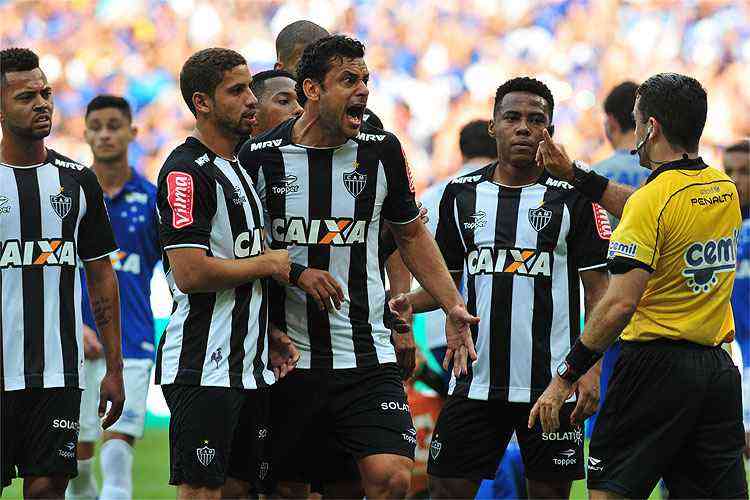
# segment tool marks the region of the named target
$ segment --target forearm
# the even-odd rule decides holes
[[[440,309],[440,305],[431,294],[430,294],[423,288],[421,287],[407,294],[408,300],[412,308],[414,314],[423,313]]]
[[[402,259],[398,250],[397,250],[387,259],[385,265],[390,285],[390,296],[393,297],[401,293],[406,293],[410,291],[411,287],[411,274]]]
[[[89,295],[92,314],[97,328],[100,334],[108,371],[121,371],[123,366],[121,344],[119,293],[116,275],[110,268],[110,272],[99,272],[94,276],[87,276],[87,287]]]
[[[394,235],[402,257],[407,267],[430,296],[431,295],[443,310],[447,313],[455,306],[463,303],[440,252],[434,240],[421,223],[411,234],[403,234],[399,231],[394,231]]]
[[[203,254],[199,256],[193,255],[188,258],[180,258],[172,253],[180,250],[171,250],[169,256],[173,276],[178,287],[183,293],[207,293],[236,288],[253,280],[270,276],[273,271],[264,255],[245,259],[226,259],[214,257]]]
[[[597,203],[610,213],[621,219],[625,204],[635,190],[633,187],[610,180],[601,198]]]
[[[608,294],[595,307],[586,324],[581,339],[582,343],[591,350],[601,353],[607,350],[612,343],[616,340],[630,320],[634,311],[633,307],[618,300],[614,294]]]

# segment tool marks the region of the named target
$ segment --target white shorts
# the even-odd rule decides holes
[[[108,431],[128,435],[138,439],[143,436],[146,412],[146,404],[153,361],[149,359],[124,359],[123,375],[126,399],[121,417]],[[97,441],[102,432],[101,424],[98,412],[100,383],[106,371],[105,359],[85,360],[85,389],[82,394],[81,402],[79,442],[92,442]]]

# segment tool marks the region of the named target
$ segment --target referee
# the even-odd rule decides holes
[[[644,186],[634,191],[585,170],[578,161],[572,165],[565,152],[545,135],[537,160],[622,219],[611,239],[608,256],[612,283],[586,326],[584,334],[558,368],[557,375],[532,410],[530,425],[539,417],[545,430],[554,431],[559,425],[559,407],[577,383],[620,333],[624,345],[591,441],[588,463],[588,485],[591,498],[647,498],[661,476],[674,498],[748,498],[743,459],[744,440],[739,372],[721,344],[733,340],[734,328],[730,299],[735,276],[737,241],[742,223],[737,188],[727,175],[705,164],[698,154],[700,137],[706,120],[707,104],[706,92],[695,78],[665,72],[651,77],[639,87],[634,107],[636,148],[641,165],[653,170]]]

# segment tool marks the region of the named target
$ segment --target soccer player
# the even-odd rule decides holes
[[[735,339],[740,346],[745,370],[743,378],[743,401],[746,443],[745,448],[745,456],[750,459],[750,282],[750,140],[745,139],[725,148],[723,156],[723,164],[725,172],[736,184],[740,202],[743,224],[739,237],[737,259],[737,270],[732,297],[735,326]]]
[[[81,282],[77,267],[81,260],[88,279],[88,290],[96,326],[102,334],[106,371],[101,381],[98,413],[106,430],[121,416],[124,399],[117,279],[108,256],[117,250],[100,187],[95,174],[85,167],[46,147],[43,140],[51,133],[53,107],[52,90],[34,52],[23,47],[0,50],[0,125],[3,131],[0,146],[0,292],[1,309],[0,394],[0,491],[17,476],[24,477],[23,491],[26,498],[63,498],[69,478],[77,476],[76,447],[78,436],[81,391],[84,387],[84,351],[81,320]],[[109,411],[104,415],[107,403],[112,403]]]
[[[156,187],[135,171],[128,161],[128,147],[137,134],[128,102],[120,96],[98,95],[87,105],[85,121],[85,138],[95,158],[92,167],[104,192],[106,205],[120,250],[111,256],[120,287],[122,335],[123,369],[126,400],[122,416],[102,437],[100,464],[103,483],[99,493],[92,467],[95,443],[101,433],[96,413],[98,394],[96,390],[105,369],[102,350],[84,288],[83,298],[84,348],[86,359],[85,367],[87,386],[82,395],[79,440],[77,451],[79,475],[70,482],[66,495],[69,499],[98,497],[103,500],[132,497],[132,477],[133,445],[143,434],[146,412],[146,404],[154,352],[154,327],[150,301],[150,285],[154,267],[161,258],[156,210]]]
[[[738,192],[728,175],[705,164],[697,152],[707,113],[707,93],[696,79],[673,73],[656,74],[639,86],[634,108],[636,148],[641,165],[653,170],[645,186],[635,190],[586,170],[581,162],[571,163],[567,154],[546,135],[540,146],[539,161],[565,179],[592,201],[601,201],[607,210],[621,218],[608,249],[609,269],[613,275],[610,286],[587,323],[582,336],[558,368],[558,373],[533,409],[529,425],[540,419],[545,432],[555,432],[560,424],[558,410],[580,379],[619,335],[623,346],[591,442],[588,463],[588,485],[591,498],[646,498],[661,476],[674,498],[747,498],[747,487],[742,456],[745,444],[742,422],[740,375],[729,354],[720,345],[731,340],[735,329],[730,302],[737,258],[737,241],[742,225]]]
[[[455,281],[464,280],[469,312],[484,318],[481,324],[472,328],[479,356],[466,375],[451,379],[450,395],[441,412],[433,434],[428,468],[431,498],[473,498],[482,479],[492,479],[511,436],[515,430],[524,461],[528,495],[532,498],[568,498],[572,480],[584,478],[582,422],[593,413],[598,403],[598,373],[592,372],[580,383],[576,401],[564,405],[565,421],[556,432],[543,432],[540,426],[526,427],[532,405],[551,379],[555,368],[580,334],[579,283],[583,282],[586,313],[590,313],[607,287],[606,254],[610,231],[605,210],[578,195],[567,183],[549,176],[535,161],[537,145],[552,123],[555,102],[547,85],[533,78],[521,77],[509,80],[497,88],[490,130],[496,140],[497,161],[449,182],[441,200],[436,239]],[[398,311],[411,307],[416,313],[437,307],[431,295],[419,289],[393,301]]]
[[[254,122],[256,100],[250,88],[251,77],[244,57],[230,49],[212,48],[196,52],[184,64],[180,74],[180,88],[186,104],[196,118],[195,128],[189,137],[169,155],[159,174],[157,196],[165,273],[174,299],[173,311],[157,351],[155,379],[161,386],[170,411],[170,484],[178,486],[178,498],[218,498],[226,485],[225,496],[247,496],[251,488],[260,489],[270,467],[263,450],[270,433],[265,388],[275,381],[268,363],[283,373],[292,367],[299,355],[285,335],[267,336],[268,302],[266,276],[288,283],[289,265],[287,250],[269,250],[264,246],[262,208],[249,176],[240,168],[233,154],[239,141],[249,135]]]
[[[298,102],[295,87],[296,83],[292,74],[283,70],[267,70],[254,75],[251,84],[251,89],[258,102],[256,107],[255,124],[251,135],[257,136],[277,126],[288,119],[301,114],[302,109]]]
[[[468,314],[433,241],[420,220],[408,169],[398,138],[393,135],[363,123],[369,75],[361,42],[338,34],[320,39],[306,47],[298,67],[297,93],[304,110],[302,115],[244,144],[239,160],[257,180],[273,247],[290,249],[292,282],[322,269],[331,273],[343,288],[342,299],[323,311],[312,298],[290,288],[275,306],[273,317],[289,333],[302,354],[297,369],[273,388],[272,399],[274,469],[280,481],[302,483],[318,478],[330,481],[350,480],[317,456],[330,442],[356,458],[367,498],[399,498],[407,494],[416,439],[389,331],[383,324],[385,294],[379,248],[381,223],[390,225],[406,264],[420,282],[437,297],[448,316],[448,356],[455,361],[456,370],[466,369],[466,355],[474,355],[467,324],[479,321]]]

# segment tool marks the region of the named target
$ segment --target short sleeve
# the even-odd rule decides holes
[[[570,243],[571,255],[579,272],[596,269],[607,270],[607,252],[611,234],[611,227],[608,214],[604,208],[579,196],[574,206],[572,217],[573,229]]]
[[[435,238],[438,246],[443,256],[449,271],[459,271],[463,270],[465,250],[458,225],[457,226],[455,215],[455,208],[456,200],[455,196],[450,188],[446,188],[444,192],[440,203],[436,233]]]
[[[111,224],[105,204],[101,187],[92,171],[86,169],[81,172],[80,182],[85,196],[86,210],[79,225],[77,243],[79,257],[84,261],[90,261],[99,259],[117,250],[117,246]]]
[[[211,222],[216,210],[216,190],[213,182],[213,178],[207,170],[208,167],[195,165],[192,161],[185,160],[184,162],[176,161],[174,165],[166,165],[160,174],[157,189],[157,205],[160,222],[159,232],[162,246],[165,250],[190,247],[209,249]]]
[[[660,211],[659,207],[648,199],[646,190],[638,190],[626,202],[621,220],[613,234],[609,245],[608,256],[610,271],[615,274],[620,274],[635,268],[641,268],[653,273],[660,256],[658,228]]]
[[[419,211],[416,205],[414,187],[412,178],[408,163],[400,143],[395,136],[390,135],[384,146],[382,161],[384,167],[388,190],[383,205],[382,213],[385,220],[391,223],[404,224],[414,221],[418,218]]]

